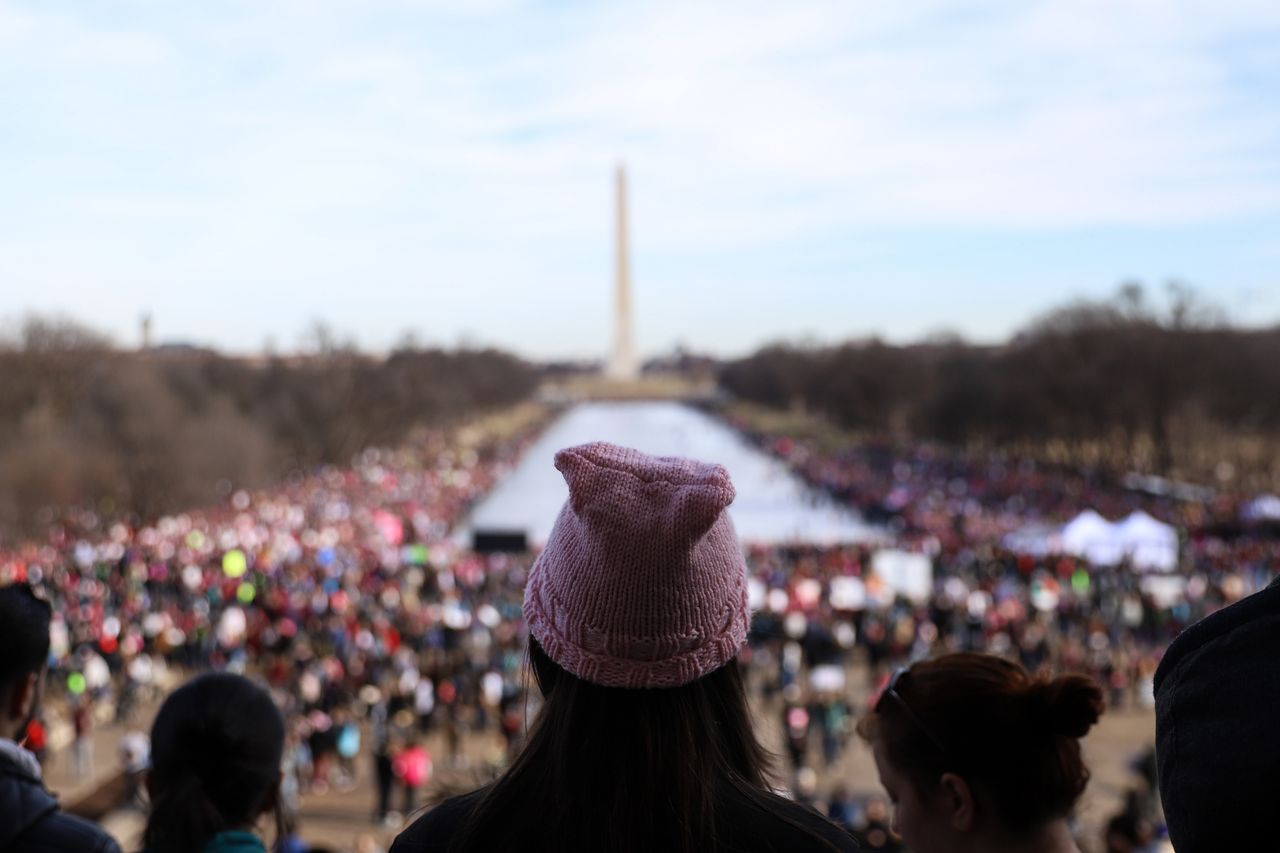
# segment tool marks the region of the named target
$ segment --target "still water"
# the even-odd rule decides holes
[[[837,505],[808,487],[779,461],[758,451],[729,428],[696,409],[674,402],[602,402],[580,404],[559,417],[528,451],[514,472],[476,507],[464,532],[469,540],[474,532],[523,533],[534,546],[544,544],[568,492],[565,482],[553,463],[554,453],[564,447],[601,440],[661,455],[686,456],[726,466],[738,493],[729,511],[740,537],[747,542],[809,542],[819,544],[866,541],[880,537],[880,531],[864,522],[856,513]]]

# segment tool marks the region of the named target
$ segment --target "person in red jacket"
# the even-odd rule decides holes
[[[37,716],[31,720],[27,726],[23,746],[35,756],[42,767],[47,756],[47,730],[41,718]]]
[[[404,748],[400,750],[393,761],[393,773],[401,784],[403,793],[403,813],[408,816],[416,806],[418,792],[429,783],[432,773],[432,763],[430,755],[420,741],[416,734],[411,734]]]

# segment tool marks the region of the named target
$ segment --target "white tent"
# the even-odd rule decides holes
[[[1262,494],[1245,504],[1241,511],[1241,517],[1247,521],[1273,521],[1280,520],[1280,496],[1273,494]]]
[[[1021,553],[1039,557],[1054,553],[1064,553],[1082,558],[1097,566],[1114,566],[1127,559],[1139,570],[1171,572],[1176,569],[1179,557],[1179,537],[1176,529],[1139,510],[1117,523],[1111,522],[1090,508],[1082,512],[1061,528],[1056,530],[1037,524],[1028,525],[1007,535],[1003,540],[1005,547]]]
[[[1063,552],[1084,558],[1095,565],[1104,566],[1114,566],[1124,558],[1126,549],[1120,537],[1117,526],[1108,521],[1094,510],[1090,509],[1082,512],[1064,526],[1060,534],[1060,547]]]
[[[1115,529],[1124,551],[1135,568],[1165,572],[1172,572],[1177,567],[1179,546],[1178,534],[1175,528],[1159,521],[1139,509],[1116,525]]]

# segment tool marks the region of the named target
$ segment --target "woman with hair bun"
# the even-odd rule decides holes
[[[1089,779],[1079,742],[1105,710],[1102,690],[1093,680],[1077,674],[1050,679],[1031,675],[1018,663],[986,654],[960,653],[922,661],[894,673],[881,692],[872,711],[859,722],[858,734],[871,745],[881,782],[894,805],[894,828],[915,853],[956,853],[981,850],[990,853],[1079,853],[1066,822]]]

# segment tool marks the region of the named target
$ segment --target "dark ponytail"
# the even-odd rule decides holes
[[[858,733],[867,741],[880,740],[892,764],[904,770],[918,790],[929,791],[946,771],[958,773],[976,788],[980,801],[1014,835],[1025,836],[1070,813],[1090,778],[1082,758],[1079,740],[1097,722],[1105,707],[1101,688],[1092,679],[1075,674],[1052,678],[1031,675],[1020,664],[988,654],[960,653],[915,663],[894,687],[900,701],[885,701],[858,723]]]
[[[241,676],[222,673],[201,675],[174,692],[163,704],[152,727],[151,767],[148,784],[152,802],[144,838],[147,853],[187,853],[200,850],[217,832],[251,827],[263,811],[276,803],[284,736],[283,718],[266,691]],[[277,807],[277,830],[280,823]]]
[[[225,820],[206,796],[200,777],[194,774],[186,774],[157,789],[152,799],[146,831],[147,851],[199,850],[208,839],[227,828]]]

